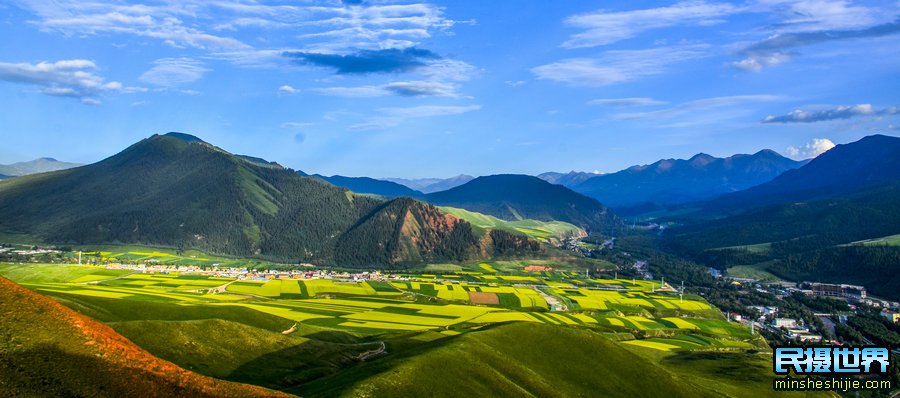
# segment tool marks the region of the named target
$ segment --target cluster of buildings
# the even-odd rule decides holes
[[[174,273],[197,274],[218,277],[233,278],[241,280],[258,280],[262,281],[272,279],[334,279],[358,281],[373,280],[383,281],[384,280],[399,279],[399,276],[391,274],[383,274],[378,271],[370,272],[340,272],[317,269],[313,270],[307,269],[282,271],[276,270],[250,270],[246,268],[222,268],[204,269],[198,266],[182,265],[136,264],[126,264],[113,263],[104,265],[108,269],[126,269],[141,273],[167,274]]]

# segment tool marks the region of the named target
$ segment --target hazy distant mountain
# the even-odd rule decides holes
[[[81,166],[81,164],[64,162],[59,161],[53,158],[46,157],[37,159],[31,161],[14,163],[9,165],[0,165],[0,178],[10,178],[12,177],[61,170]]]
[[[314,176],[322,179],[336,186],[346,188],[354,192],[372,194],[388,197],[399,197],[403,196],[412,197],[418,197],[423,195],[423,193],[412,189],[406,186],[394,182],[374,179],[367,177],[348,177],[337,175],[328,177],[316,174]]]
[[[664,159],[649,165],[635,166],[618,172],[596,176],[572,187],[573,190],[597,199],[608,206],[615,208],[633,207],[647,204],[666,205],[677,204],[708,199],[727,193],[742,190],[769,181],[788,170],[797,168],[806,163],[786,158],[770,150],[763,150],[752,155],[736,155],[725,158],[717,158],[703,153],[698,154],[687,160],[679,159]]]
[[[560,185],[554,185],[533,176],[521,175],[492,175],[494,176],[479,177],[463,185],[444,191],[429,194],[424,197],[429,203],[460,208],[491,215],[506,220],[533,219],[545,221],[554,220],[566,222],[593,230],[598,230],[614,227],[619,221],[598,201],[580,194]]]
[[[591,178],[601,175],[600,173],[594,173],[570,171],[569,173],[548,172],[537,175],[537,177],[553,184],[562,185],[571,188]]]
[[[424,193],[431,193],[450,189],[466,183],[474,179],[472,176],[462,174],[457,176],[444,179],[436,178],[411,179],[393,178],[386,178],[382,180],[394,182]]]
[[[195,248],[213,253],[326,263],[334,262],[337,242],[352,242],[355,247],[342,246],[341,250],[352,250],[353,256],[342,256],[343,265],[373,265],[386,258],[393,264],[404,264],[421,260],[462,260],[461,256],[492,255],[479,240],[459,240],[459,234],[476,234],[469,223],[447,216],[447,222],[455,227],[450,234],[435,223],[402,221],[405,228],[397,229],[398,219],[435,220],[434,206],[405,204],[387,217],[378,216],[385,211],[385,202],[371,197],[353,195],[318,178],[298,176],[293,170],[281,168],[259,159],[236,156],[192,136],[180,134],[153,135],[102,161],[82,167],[0,181],[0,230],[29,234],[50,242],[67,244],[136,243],[181,248]],[[384,257],[381,246],[362,243],[366,238],[403,245],[405,236],[417,244]],[[365,236],[356,232],[364,225],[373,231],[392,231],[389,236]]]
[[[798,201],[802,201],[835,197],[858,192],[867,188],[900,181],[900,138],[881,135],[871,135],[852,143],[839,145],[811,160],[804,167],[788,171],[769,182],[713,200],[706,207],[711,208],[738,209]]]

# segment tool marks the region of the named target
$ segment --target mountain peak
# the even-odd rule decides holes
[[[205,141],[195,136],[189,134],[177,132],[168,132],[162,136],[175,138],[187,142],[196,142],[205,143]]]
[[[58,162],[58,160],[54,158],[50,157],[43,157],[36,160],[42,161],[51,162]]]
[[[779,158],[784,157],[783,156],[773,150],[769,149],[763,149],[752,155],[758,157],[777,157]]]

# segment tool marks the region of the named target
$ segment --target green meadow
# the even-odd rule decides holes
[[[670,358],[680,358],[687,353],[715,352],[742,355],[747,352],[769,352],[765,342],[741,325],[725,320],[719,311],[700,298],[656,292],[653,282],[616,279],[584,279],[576,272],[560,271],[551,278],[541,273],[496,274],[505,265],[493,263],[460,273],[408,275],[403,280],[354,282],[323,279],[238,280],[191,274],[143,274],[91,266],[0,264],[0,274],[105,323],[155,355],[205,375],[255,384],[308,396],[331,396],[336,392],[328,380],[349,380],[346,393],[362,387],[365,379],[385,388],[395,381],[392,371],[417,373],[405,361],[431,363],[421,355],[448,356],[457,349],[482,354],[479,344],[487,342],[503,350],[519,349],[493,339],[501,329],[520,334],[527,330],[574,336],[599,347],[613,347],[623,355],[644,357],[635,368],[650,372],[669,372]],[[707,395],[707,388],[675,382],[671,387],[687,396]],[[569,304],[565,311],[549,312],[547,294]],[[473,393],[496,395],[502,386],[479,383]],[[521,377],[527,369],[495,369],[505,377]],[[604,383],[590,378],[564,387],[577,394],[583,384]],[[524,366],[541,367],[537,358],[523,353]],[[545,391],[541,385],[529,385],[531,394]],[[577,356],[571,349],[554,355]],[[734,380],[731,390],[740,391],[740,381]],[[294,326],[296,333],[281,334]]]

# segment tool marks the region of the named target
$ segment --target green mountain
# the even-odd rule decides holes
[[[449,190],[426,195],[425,200],[436,205],[456,207],[489,215],[505,220],[514,220],[533,219],[543,221],[561,221],[594,231],[600,231],[618,227],[621,222],[595,199],[587,197],[562,186],[549,183],[536,177],[524,175],[492,175],[494,176],[479,177],[465,184]]]
[[[335,255],[338,263],[362,266],[376,264],[401,265],[405,263],[420,263],[444,260],[457,261],[486,257],[540,254],[540,247],[537,243],[501,230],[477,231],[469,223],[454,216],[445,214],[434,206],[407,198],[399,198],[383,204],[356,224],[339,238]],[[498,241],[513,246],[512,252],[506,246],[498,245]]]
[[[49,158],[45,157],[26,162],[20,162],[7,165],[0,165],[0,179],[39,173],[68,169],[80,166],[82,164],[63,162],[59,161],[53,158]]]
[[[0,345],[0,387],[4,396],[15,397],[87,396],[96,397],[146,396],[211,397],[280,397],[289,395],[260,387],[219,380],[193,373],[170,362],[159,359],[122,336],[109,327],[63,306],[57,302],[0,277],[0,313],[5,314],[0,320],[0,329],[4,334],[4,343]]]
[[[421,259],[444,259],[445,251],[431,252],[445,247],[443,242],[420,242],[417,253],[408,250],[385,257],[377,245],[359,243],[367,239],[384,239],[380,236],[363,236],[357,232],[369,228],[380,231],[392,228],[389,218],[377,217],[378,212],[393,208],[374,198],[354,195],[317,178],[298,176],[294,171],[259,159],[236,156],[192,136],[172,133],[150,137],[105,160],[84,167],[0,181],[0,231],[28,234],[52,243],[71,244],[128,243],[201,250],[211,253],[238,256],[252,256],[292,262],[334,263],[336,249],[349,251],[353,256],[341,253],[339,261],[352,259],[354,264],[374,264],[381,260],[399,263],[415,262]],[[453,236],[429,231],[433,224],[420,225],[422,235],[437,239]],[[448,245],[467,253],[483,253],[480,246],[463,249],[454,243]],[[471,230],[469,223],[461,222],[457,228]],[[354,247],[338,246],[338,242],[354,242]],[[413,215],[427,207],[411,206]],[[461,258],[455,253],[446,260]]]

